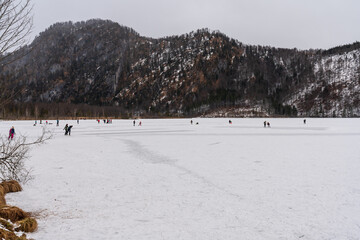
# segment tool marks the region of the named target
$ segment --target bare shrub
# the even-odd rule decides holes
[[[35,141],[27,142],[26,136],[18,136],[12,140],[8,140],[7,138],[3,137],[1,138],[0,149],[0,179],[3,181],[15,180],[21,182],[25,182],[31,178],[30,173],[31,171],[25,167],[25,161],[29,156],[28,154],[31,146],[42,144],[47,140],[51,138],[52,134],[44,128],[43,129],[42,133]],[[4,190],[7,191],[7,190],[4,185]]]

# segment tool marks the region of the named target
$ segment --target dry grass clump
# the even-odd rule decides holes
[[[3,187],[5,195],[6,193],[17,192],[22,191],[22,189],[20,185],[17,181],[13,180],[9,181],[5,181],[0,184]]]
[[[0,194],[0,207],[6,205],[5,195],[1,195],[1,192]]]
[[[0,184],[0,206],[2,206],[6,205],[5,195],[6,193],[17,192],[21,191],[22,189],[20,185],[17,181],[12,180],[10,181],[5,181],[1,183]]]
[[[0,184],[0,206],[6,205],[5,195],[5,191],[4,187]]]
[[[14,231],[14,227],[12,223],[7,220],[6,220],[2,218],[0,218],[0,225],[4,227],[5,228],[10,231]]]
[[[5,195],[5,190],[2,184],[0,182],[0,195],[4,195],[3,196]]]
[[[33,218],[32,218],[28,217],[30,218],[26,218],[20,221],[16,222],[17,226],[18,224],[19,226],[15,228],[15,231],[32,232],[34,232],[37,228],[38,225],[36,220]]]
[[[17,207],[13,206],[7,206],[5,199],[5,194],[13,192],[18,192],[22,190],[20,185],[17,181],[11,180],[13,181],[7,181],[0,183],[0,240],[27,240],[26,235],[22,234],[19,238],[13,231],[34,232],[37,228],[37,223],[35,219],[30,217],[30,215],[21,209]],[[13,224],[11,223],[15,223],[15,230]]]
[[[13,206],[2,206],[4,207],[0,208],[0,217],[5,219],[9,219],[10,221],[15,223],[16,222],[24,219],[30,216],[29,215],[29,214],[25,212],[21,209],[17,207]]]
[[[4,229],[0,229],[0,239],[5,240],[27,240],[26,235],[24,234],[21,236],[20,237],[16,236],[14,232],[8,231]]]

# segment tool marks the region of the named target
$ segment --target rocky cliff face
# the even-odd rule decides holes
[[[13,54],[15,58],[24,52],[31,51],[15,62],[9,62],[0,68],[2,99],[11,99],[16,103],[61,103],[85,104],[101,106],[116,106],[122,112],[137,112],[155,116],[174,115],[178,116],[207,114],[213,116],[219,115],[248,116],[278,115],[305,116],[360,116],[360,44],[356,43],[328,50],[317,50],[299,51],[295,49],[279,49],[268,47],[245,45],[222,34],[204,29],[188,34],[158,39],[142,37],[133,30],[109,21],[92,20],[85,22],[55,24],[44,32],[29,46]]]
[[[291,105],[295,105],[305,115],[333,117],[340,116],[360,116],[359,99],[360,101],[360,48],[341,53],[329,54],[325,54],[314,61],[313,68],[314,79],[307,84],[295,90],[284,99],[286,104]]]

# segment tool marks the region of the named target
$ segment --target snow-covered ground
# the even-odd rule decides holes
[[[190,119],[171,119],[153,120],[143,119],[141,127],[132,125],[132,120],[114,120],[112,124],[98,123],[94,120],[72,121],[61,120],[61,127],[48,125],[54,132],[54,138],[44,145],[34,148],[27,163],[33,170],[34,179],[26,184],[23,192],[6,195],[7,202],[34,213],[39,223],[38,232],[28,235],[36,240],[52,239],[78,240],[83,239],[176,240],[183,239],[187,240],[292,239],[360,239],[360,119],[307,119],[306,126],[301,119],[232,119],[233,125],[228,125],[228,119],[193,119],[200,125],[190,125]],[[31,137],[41,134],[41,126],[32,127],[33,121],[0,122],[0,131],[5,135],[11,126],[15,126],[17,134],[22,133]],[[71,136],[64,136],[62,129],[66,122],[74,125]],[[271,128],[263,128],[263,120],[270,120]]]

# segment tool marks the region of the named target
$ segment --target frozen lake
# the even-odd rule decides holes
[[[360,239],[360,119],[310,119],[304,125],[302,119],[232,119],[231,126],[226,119],[192,119],[200,125],[190,125],[190,119],[166,119],[156,120],[142,119],[142,126],[133,126],[132,120],[114,120],[112,124],[98,123],[94,120],[70,121],[61,120],[58,128],[53,124],[48,126],[54,133],[54,138],[47,143],[33,149],[27,163],[33,170],[34,179],[26,184],[23,192],[6,195],[8,204],[16,205],[35,214],[39,224],[38,232],[28,235],[35,239],[65,239],[70,240],[89,239],[170,240],[187,239],[191,240],[288,239]],[[11,126],[15,126],[15,131],[32,137],[40,134],[41,126],[33,126],[33,121],[18,121],[14,122],[0,122],[0,131],[6,134]],[[74,125],[71,136],[64,136],[63,128],[66,123]],[[270,120],[271,128],[263,128],[263,120]]]

